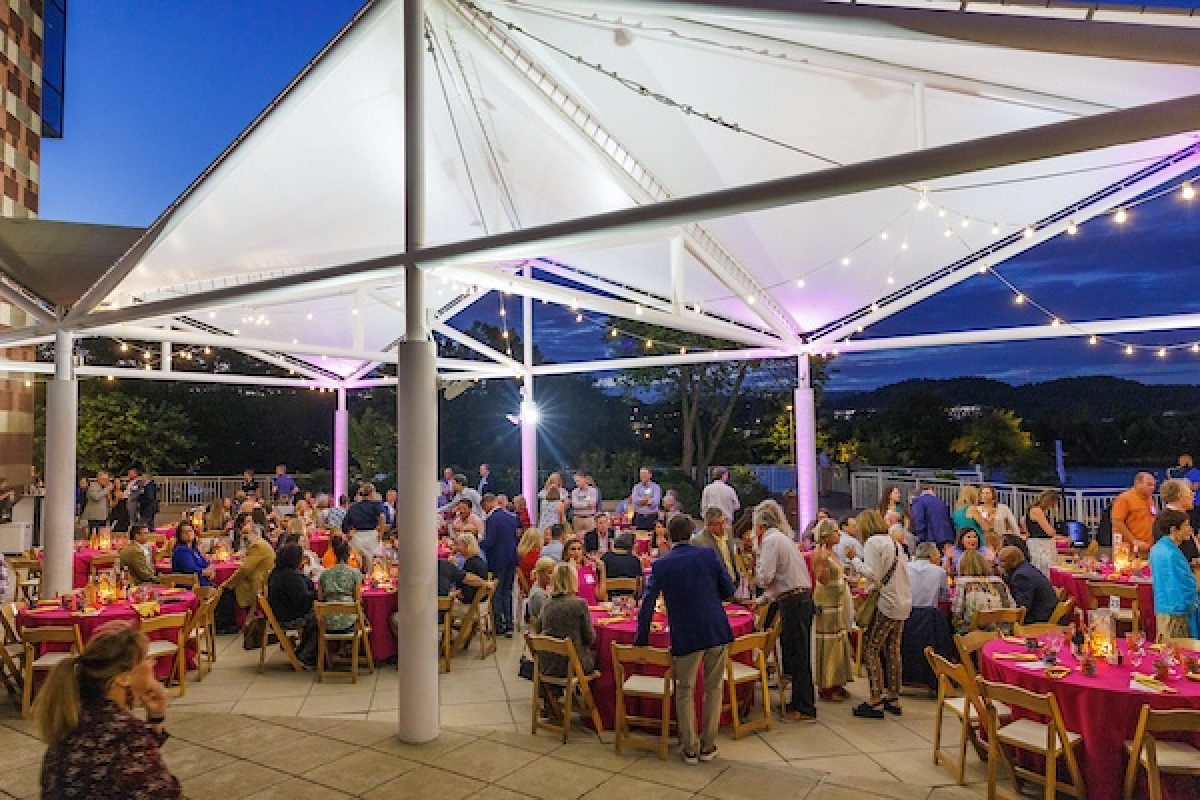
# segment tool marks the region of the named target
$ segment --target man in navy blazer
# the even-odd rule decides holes
[[[489,571],[495,576],[496,588],[492,603],[496,633],[512,638],[512,593],[517,563],[518,521],[516,516],[498,506],[494,495],[489,493],[483,496],[481,504],[485,514],[485,535],[480,545],[488,564]]]
[[[685,514],[676,514],[668,524],[668,535],[672,544],[670,551],[654,563],[639,612],[636,645],[646,646],[657,599],[662,594],[666,606],[676,683],[675,691],[676,709],[683,761],[690,764],[711,760],[717,756],[716,737],[720,722],[722,683],[726,669],[727,647],[734,639],[723,603],[735,590],[730,578],[715,550],[690,544],[694,528],[693,520]],[[698,739],[694,701],[694,687],[698,668],[702,663],[704,671],[704,712],[703,728]]]

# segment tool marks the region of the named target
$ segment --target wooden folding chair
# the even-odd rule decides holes
[[[284,629],[277,620],[269,604],[265,594],[259,593],[257,597],[259,611],[263,614],[266,620],[260,648],[259,673],[263,672],[266,659],[266,652],[272,634],[276,637],[281,648],[296,672],[303,672],[304,668],[296,654],[295,647],[298,642],[300,632]],[[293,633],[298,640],[295,644],[291,637]]]
[[[642,580],[641,578],[617,577],[606,578],[606,590],[610,599],[612,598],[614,592],[631,594],[636,597],[640,596]]]
[[[1124,601],[1129,600],[1129,606],[1113,611],[1113,616],[1118,626],[1122,624],[1130,625],[1133,633],[1139,632],[1141,626],[1140,603],[1138,597],[1138,587],[1134,585],[1099,581],[1090,581],[1087,585],[1092,609],[1108,608],[1109,598],[1115,597]]]
[[[367,671],[374,675],[375,669],[371,639],[373,628],[369,620],[366,616],[362,598],[362,584],[360,583],[356,590],[356,604],[358,608],[359,628],[361,632],[360,645],[362,649],[362,654],[365,658]]]
[[[744,735],[762,730],[770,730],[772,726],[770,697],[766,666],[766,649],[771,638],[770,633],[760,631],[737,637],[728,647],[725,685],[731,717],[734,738],[739,739]],[[763,713],[759,718],[742,722],[737,692],[738,686],[761,684],[763,699]],[[736,656],[750,652],[754,662],[752,666],[736,660]]]
[[[42,572],[43,568],[41,559],[34,557],[17,557],[8,559],[8,563],[13,573],[15,580],[14,600],[24,600],[31,604],[35,603],[40,595]]]
[[[78,625],[62,626],[27,627],[20,631],[24,648],[24,668],[21,712],[23,717],[29,716],[34,696],[33,689],[37,672],[48,672],[70,656],[79,654],[84,649]],[[68,650],[39,653],[40,645],[51,644],[68,644]]]
[[[196,639],[198,658],[205,658],[211,666],[217,659],[215,612],[221,596],[225,589],[221,586],[215,587],[198,587],[195,591],[199,603],[192,628],[191,636]]]
[[[989,609],[977,611],[974,615],[971,622],[971,630],[990,630],[999,625],[1007,625],[1010,631],[1016,624],[1023,624],[1027,609],[1020,607],[1014,608]]]
[[[439,629],[439,668],[441,672],[450,672],[453,649],[453,620],[452,611],[454,599],[449,596],[438,596]]]
[[[1049,623],[1037,623],[1023,624],[1014,626],[1014,636],[1027,638],[1028,637],[1037,637],[1053,633],[1062,633],[1069,638],[1073,632],[1071,626],[1063,626],[1048,622]]]
[[[199,576],[193,573],[160,573],[155,578],[154,584],[166,588],[179,588],[194,591],[200,587]]]
[[[532,587],[528,579],[522,569],[516,569],[516,576],[517,590],[514,617],[514,627],[517,632],[524,631],[526,609],[529,593]]]
[[[563,743],[567,742],[569,736],[575,695],[579,694],[582,704],[579,710],[590,714],[596,732],[603,731],[603,724],[595,704],[591,689],[592,682],[600,676],[598,671],[585,674],[571,639],[558,639],[543,635],[525,634],[525,641],[534,663],[533,674],[532,732],[535,736],[541,727],[561,734]],[[566,677],[545,675],[542,668],[543,656],[557,656],[567,660]],[[540,714],[540,704],[543,699],[561,724],[556,724],[553,719],[543,720]],[[556,690],[562,691],[562,698],[557,697]]]
[[[185,682],[187,661],[185,647],[191,625],[190,614],[182,612],[161,615],[141,620],[140,629],[146,635],[159,631],[175,629],[176,633],[174,640],[150,638],[148,655],[156,661],[168,657],[174,659],[172,671],[176,676],[179,686],[179,696],[184,696],[186,692]],[[170,678],[165,682],[169,686]]]
[[[669,651],[665,649],[616,644],[611,645],[616,687],[616,706],[614,724],[615,737],[614,744],[616,753],[621,754],[623,744],[657,753],[662,760],[668,760],[670,736],[672,725],[671,713],[674,684],[673,661]],[[658,700],[661,704],[659,718],[627,713],[626,697]],[[644,738],[630,733],[630,723],[640,726],[659,726],[659,735],[655,738]],[[661,676],[626,673],[626,667],[657,667],[665,670]]]
[[[345,602],[316,602],[314,606],[318,636],[317,681],[322,682],[327,671],[350,675],[351,683],[357,683],[360,646],[363,635],[358,603]],[[349,673],[332,670],[334,662],[330,642],[349,642],[351,651]],[[348,631],[330,632],[327,626],[327,618],[331,615],[346,615],[354,617],[354,623]]]
[[[112,572],[116,571],[119,557],[118,553],[107,553],[93,556],[88,565],[88,571],[89,577],[95,577],[98,573],[107,571]]]
[[[999,768],[1002,761],[1012,779],[1018,795],[1023,793],[1024,782],[1029,781],[1043,785],[1045,800],[1054,800],[1059,791],[1081,800],[1085,800],[1085,788],[1076,757],[1076,749],[1082,742],[1082,736],[1066,729],[1054,694],[1039,694],[1014,686],[980,679],[978,683],[984,702],[1001,702],[1012,708],[1019,708],[1048,720],[1042,723],[1025,717],[1001,725],[995,714],[985,714],[988,743],[988,797],[995,797]],[[1045,773],[1039,773],[1015,764],[1007,750],[1028,752],[1044,757]],[[1059,784],[1058,774],[1059,758],[1064,759],[1070,783]]]
[[[997,631],[974,631],[961,635],[953,636],[962,667],[966,671],[975,694],[979,695],[978,682],[978,660],[977,653],[982,649],[984,645],[1000,636]],[[983,742],[977,737],[973,737],[972,742],[981,761],[987,761],[987,749]],[[1011,710],[1002,703],[993,703],[992,707],[1003,721],[1011,718]]]
[[[1200,749],[1185,741],[1160,741],[1155,738],[1155,733],[1200,733],[1200,710],[1190,709],[1155,710],[1143,704],[1133,740],[1125,744],[1128,757],[1124,786],[1124,800],[1133,800],[1139,770],[1145,768],[1149,800],[1162,800],[1161,773],[1193,777],[1200,777]]]
[[[933,748],[933,759],[935,766],[944,763],[950,767],[959,785],[965,783],[965,763],[968,742],[980,746],[976,724],[982,729],[985,725],[983,721],[985,714],[990,713],[982,703],[975,681],[964,665],[951,663],[928,646],[923,651],[938,681],[937,692],[937,704]],[[960,737],[957,755],[952,756],[941,748],[944,711],[949,711],[960,719]]]
[[[23,682],[24,659],[25,653],[24,646],[17,635],[15,620],[18,603],[0,603],[0,678],[17,710],[20,711]]]
[[[1178,637],[1170,638],[1160,637],[1160,642],[1164,644],[1169,644],[1173,645],[1177,648],[1187,649],[1196,652],[1200,652],[1200,639],[1196,639],[1184,637]]]
[[[1071,621],[1076,607],[1074,598],[1068,597],[1057,604],[1048,621],[1050,624],[1058,624],[1065,620]]]
[[[494,589],[488,584],[476,589],[472,602],[464,607],[460,604],[452,604],[451,617],[456,631],[453,650],[464,651],[478,632],[480,636],[481,659],[485,659],[496,651],[496,639],[491,617],[491,600]]]

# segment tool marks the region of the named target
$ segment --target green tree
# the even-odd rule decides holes
[[[1022,421],[1012,411],[997,409],[971,419],[963,434],[955,438],[951,444],[952,452],[982,466],[986,475],[990,473],[991,468],[1008,464],[1034,446],[1032,436],[1022,428]]]
[[[394,476],[396,472],[397,446],[397,432],[395,423],[391,417],[377,412],[374,408],[366,407],[358,414],[350,417],[348,429],[348,446],[351,457],[358,468],[358,476],[365,480],[374,480],[377,475]]]
[[[192,423],[182,406],[169,401],[153,402],[143,397],[119,392],[81,393],[78,412],[77,463],[80,474],[92,474],[102,469],[121,469],[136,465],[151,473],[185,472],[193,466],[197,445]],[[44,455],[44,405],[41,419],[35,424],[41,441],[35,444],[39,453]]]
[[[859,443],[858,453],[871,463],[904,466],[924,466],[944,464],[950,459],[950,445],[956,433],[956,424],[947,415],[942,401],[937,395],[923,391],[916,391],[900,396],[885,408],[856,424],[854,434]]]

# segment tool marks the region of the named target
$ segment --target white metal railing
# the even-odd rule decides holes
[[[928,469],[914,470],[881,467],[854,471],[851,476],[851,495],[854,508],[867,508],[877,506],[885,486],[893,485],[899,487],[905,500],[928,487],[949,505],[953,506],[963,485],[984,483],[977,473],[957,471],[954,479],[933,476],[953,471]],[[1095,525],[1105,509],[1127,487],[1063,488],[1059,487],[1001,483],[987,483],[996,490],[998,502],[1006,503],[1018,518],[1022,517],[1040,494],[1047,490],[1058,491],[1061,496],[1060,510],[1063,519],[1077,520],[1089,525]]]
[[[165,476],[157,475],[153,477],[158,486],[160,503],[164,505],[193,505],[204,504],[226,497],[233,498],[236,492],[242,490],[243,476]],[[257,485],[260,497],[269,497],[272,477],[256,475],[254,480]]]

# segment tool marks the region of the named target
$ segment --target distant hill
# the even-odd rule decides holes
[[[1082,414],[1098,418],[1155,415],[1172,412],[1200,411],[1200,386],[1149,384],[1106,376],[1066,378],[1016,386],[989,378],[966,377],[943,380],[914,379],[891,384],[866,392],[826,391],[822,412],[845,409],[882,409],[913,394],[931,394],[940,398],[946,406],[977,405],[1010,409],[1022,417],[1044,419]]]

